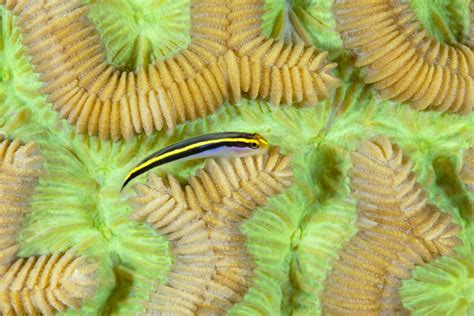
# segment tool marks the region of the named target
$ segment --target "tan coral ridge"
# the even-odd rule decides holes
[[[130,201],[135,210],[131,218],[147,223],[168,239],[175,262],[169,274],[166,284],[158,285],[149,302],[145,303],[147,313],[192,315],[199,314],[221,314],[237,302],[241,301],[250,286],[254,264],[246,249],[245,238],[240,232],[239,227],[243,220],[250,217],[255,208],[265,204],[268,197],[280,193],[291,184],[292,173],[290,167],[290,158],[280,154],[275,147],[263,156],[241,158],[208,160],[204,169],[197,170],[196,176],[190,177],[187,184],[183,186],[173,176],[168,175],[166,180],[151,173],[146,184],[136,186],[137,196],[131,197]]]
[[[101,139],[131,139],[133,135],[144,132],[148,135],[155,130],[174,129],[177,124],[211,114],[227,100],[238,102],[244,92],[251,99],[269,99],[273,104],[288,103],[313,104],[319,100],[328,97],[328,92],[340,82],[329,73],[336,65],[326,61],[327,52],[318,53],[313,47],[305,47],[303,43],[293,44],[266,38],[261,29],[264,0],[203,1],[191,0],[191,44],[173,57],[155,64],[141,67],[135,72],[120,72],[107,62],[104,46],[97,31],[87,18],[88,6],[79,0],[32,0],[28,1],[10,0],[0,0],[15,15],[31,60],[44,85],[42,90],[63,118],[76,126],[78,132],[99,135]]]
[[[71,250],[63,254],[59,252],[49,255],[44,255],[37,257],[24,258],[16,260],[0,278],[0,310],[3,315],[53,315],[57,312],[64,312],[67,308],[76,309],[81,307],[84,299],[93,297],[97,285],[96,264],[87,262],[84,256],[75,256]]]
[[[19,247],[17,240],[17,234],[23,222],[25,214],[30,211],[29,202],[39,177],[44,174],[43,167],[44,158],[40,154],[38,146],[33,143],[23,144],[19,140],[10,141],[0,136],[0,314],[5,316],[14,315],[33,315],[38,314],[51,315],[58,311],[64,311],[68,308],[79,308],[82,304],[83,299],[93,296],[96,284],[95,265],[86,262],[85,257],[74,257],[72,250],[64,254],[58,253],[38,257],[16,258]]]
[[[435,206],[427,204],[427,194],[416,182],[416,176],[411,172],[412,164],[397,145],[392,145],[387,138],[380,136],[368,141],[364,141],[356,152],[351,155],[353,167],[350,172],[353,195],[358,200],[357,207],[358,218],[357,223],[359,232],[344,246],[327,277],[321,298],[323,313],[340,314],[362,314],[366,315],[397,314],[404,311],[399,294],[402,280],[410,278],[415,266],[427,263],[442,255],[453,255],[453,248],[460,242],[456,237],[460,227],[451,223],[451,216],[442,212]]]
[[[415,109],[430,109],[440,111],[447,111],[466,115],[472,111],[474,104],[474,54],[472,42],[468,41],[468,46],[461,44],[451,46],[437,41],[428,37],[426,30],[420,30],[420,22],[414,21],[414,14],[410,10],[410,4],[402,0],[337,0],[334,6],[335,13],[338,24],[337,29],[341,33],[346,47],[351,49],[357,56],[355,65],[359,67],[367,66],[366,83],[373,83],[382,98],[408,103]]]
[[[465,151],[464,156],[462,168],[459,174],[461,179],[464,183],[468,189],[469,191],[474,193],[474,146],[471,147]]]
[[[16,255],[19,249],[17,242],[17,233],[21,226],[24,219],[24,215],[29,211],[29,201],[39,177],[43,174],[43,167],[44,158],[40,155],[38,146],[33,143],[23,144],[18,140],[11,141],[0,135],[0,275],[16,259]]]

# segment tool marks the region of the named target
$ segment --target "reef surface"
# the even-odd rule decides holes
[[[334,312],[439,314],[468,315],[474,312],[474,257],[473,73],[474,1],[464,0],[376,0],[372,10],[366,6],[372,1],[286,0],[196,1],[121,0],[107,1],[0,1],[0,132],[0,231],[0,309],[4,314],[31,313],[74,315],[124,315],[159,312],[247,315],[315,315]],[[139,178],[133,190],[119,191],[125,174],[146,155],[177,140],[226,129],[264,134],[273,147],[267,155],[242,159],[221,159],[170,164]],[[368,256],[378,252],[382,261]]]

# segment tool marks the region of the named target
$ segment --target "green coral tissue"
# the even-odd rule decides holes
[[[0,315],[208,315],[299,315],[352,314],[474,315],[474,155],[474,81],[474,0],[208,0],[0,0],[0,245]],[[257,132],[271,143],[268,155],[251,158],[179,161],[151,170],[120,192],[125,175],[145,156],[175,142],[199,135],[225,131]],[[368,250],[373,234],[383,234],[384,227],[375,218],[395,205],[409,209],[402,177],[411,184],[425,215],[399,218],[403,248],[421,241],[428,253],[390,255],[373,271],[363,262],[345,270],[350,256],[361,257],[364,250],[351,245],[361,235]],[[367,181],[367,194],[361,191],[357,170],[365,170]],[[370,205],[380,206],[372,219],[360,210]],[[380,280],[375,290],[359,280]],[[207,208],[200,194],[209,195],[212,206]],[[371,162],[363,166],[359,159],[365,154]],[[228,195],[223,183],[234,183]],[[234,165],[238,181],[229,175]],[[338,307],[338,297],[350,297]],[[372,200],[371,189],[382,197]],[[386,245],[395,253],[395,241]],[[434,231],[428,236],[423,224]],[[339,289],[326,291],[326,284]]]

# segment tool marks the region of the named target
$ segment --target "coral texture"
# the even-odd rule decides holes
[[[409,278],[416,265],[425,264],[442,255],[454,255],[453,248],[460,242],[456,237],[460,227],[451,223],[451,216],[441,212],[434,206],[427,203],[427,195],[416,182],[416,176],[411,172],[412,164],[397,145],[392,145],[387,138],[380,136],[368,141],[363,141],[358,150],[350,156],[354,167],[350,172],[353,195],[358,201],[357,205],[358,213],[357,223],[359,231],[344,247],[340,254],[326,280],[322,300],[323,313],[361,313],[373,315],[397,313],[403,311],[399,291],[403,279]]]
[[[227,100],[239,102],[242,92],[247,93],[251,99],[259,98],[268,99],[274,104],[287,103],[315,103],[320,99],[327,98],[328,92],[340,82],[329,73],[336,65],[326,62],[326,53],[317,53],[315,49],[302,44],[286,44],[266,38],[261,31],[261,16],[263,12],[263,1],[191,1],[191,44],[174,57],[147,66],[143,64],[136,72],[120,72],[108,63],[103,45],[97,31],[87,18],[88,6],[79,1],[25,1],[7,0],[4,5],[18,17],[17,23],[23,34],[31,61],[44,84],[42,91],[48,95],[48,101],[54,104],[54,109],[60,112],[60,116],[76,126],[78,133],[98,134],[101,139],[129,139],[135,134],[145,132],[148,136],[153,130],[174,129],[176,124],[208,115]]]
[[[125,0],[103,1],[87,0],[86,3],[90,3],[88,16],[99,32],[106,51],[108,61],[117,69],[133,71],[143,65],[154,63],[158,60],[172,56],[181,48],[189,45],[189,1],[134,0]]]
[[[24,221],[24,215],[30,210],[30,199],[33,192],[39,176],[44,174],[42,166],[45,159],[40,155],[38,146],[33,143],[23,144],[18,140],[11,141],[0,135],[0,275],[5,271],[16,258],[19,247],[17,240],[17,234]]]
[[[132,219],[146,222],[171,242],[171,252],[175,257],[175,262],[169,274],[166,284],[159,285],[151,296],[151,301],[146,303],[147,313],[195,315],[196,314],[221,314],[234,304],[241,300],[251,285],[253,262],[246,250],[244,237],[239,230],[241,222],[251,216],[254,209],[266,203],[267,197],[280,193],[291,184],[291,173],[289,157],[280,155],[277,149],[273,148],[267,155],[237,159],[227,159],[209,160],[205,168],[198,170],[183,187],[171,174],[167,176],[168,183],[164,184],[163,179],[151,173],[146,185],[136,185],[138,195],[129,199],[136,211],[132,214]]]
[[[474,193],[474,147],[471,147],[465,151],[464,156],[463,164],[462,168],[460,172],[460,176],[462,180],[470,191]]]
[[[278,14],[275,19],[271,33],[272,37],[277,38],[283,39],[286,41],[295,41],[293,42],[303,41],[305,44],[312,45],[310,37],[302,21],[306,16],[311,16],[300,3],[290,3],[287,8],[284,6],[280,9]]]
[[[360,141],[383,133],[410,156],[419,186],[426,190],[431,202],[443,210],[438,220],[447,220],[446,213],[461,229],[455,236],[464,242],[455,248],[456,257],[445,256],[419,265],[385,296],[370,291],[384,302],[400,303],[414,315],[439,314],[472,314],[474,303],[472,296],[473,200],[458,172],[474,134],[474,112],[464,116],[434,111],[418,111],[378,97],[375,86],[363,82],[368,68],[354,66],[354,59],[337,32],[333,0],[292,0],[244,1],[237,9],[232,1],[148,0],[22,0],[14,3],[26,5],[19,15],[0,3],[0,131],[28,143],[35,142],[41,149],[45,171],[36,185],[22,227],[14,232],[19,249],[12,263],[27,267],[44,255],[47,259],[75,248],[77,255],[93,260],[97,273],[87,273],[87,262],[72,276],[99,282],[86,288],[87,297],[71,297],[78,305],[65,305],[61,315],[134,315],[164,311],[190,313],[194,311],[236,315],[320,315],[325,309],[322,295],[328,272],[342,264],[337,254],[363,225],[356,222],[356,204],[350,196],[350,155]],[[248,213],[231,213],[228,208],[241,200],[224,198],[227,187],[213,178],[215,165],[228,166],[223,160],[210,160],[204,170],[200,160],[165,164],[158,171],[169,176],[150,175],[149,183],[137,186],[138,194],[129,189],[119,192],[124,175],[144,156],[177,141],[208,133],[230,131],[258,132],[291,156],[292,186],[273,196],[263,192],[265,203],[237,209]],[[47,86],[35,62],[40,55],[51,61],[53,69],[68,75],[72,72],[54,54],[72,52],[78,58],[91,56],[83,44],[91,48],[96,45],[106,68],[113,67],[109,79],[125,77],[124,97],[129,108],[114,107],[109,117],[96,107],[89,117],[99,117],[99,125],[89,123],[80,135],[47,101],[55,95],[41,92]],[[472,18],[468,0],[408,0],[412,11],[431,37],[454,48],[468,41]],[[332,72],[342,84],[323,101],[324,90],[316,106],[300,107],[317,99],[311,96],[294,106],[272,106],[270,99],[284,104],[291,95],[276,89],[292,87],[291,98],[295,101],[307,92],[308,76],[296,62],[296,69],[289,66],[299,53],[302,63],[311,49],[297,42],[287,43],[299,26],[288,19],[292,10],[310,42],[317,48],[314,57],[322,59],[322,69],[339,65]],[[187,99],[179,112],[173,106],[167,120],[160,108],[162,131],[157,130],[152,112],[151,125],[143,123],[141,108],[136,111],[133,94],[140,96],[138,74],[148,80],[149,93],[159,97],[150,80],[156,73]],[[81,282],[67,281],[29,291],[28,282],[13,281],[8,288],[7,309],[23,306],[19,293],[28,293],[26,306],[50,307],[55,313],[53,293],[68,294]],[[211,94],[202,93],[201,84],[215,77],[212,70],[221,72],[225,89],[208,84]],[[216,106],[213,116],[206,106],[209,96],[213,100],[222,95],[222,105],[241,96],[238,106]],[[375,274],[362,275],[368,260],[346,271],[355,281],[370,278]],[[21,25],[48,26],[36,42]],[[27,268],[18,270],[14,280],[28,280],[37,274]],[[238,187],[229,179],[231,193],[242,192],[245,183],[237,173]],[[89,107],[83,106],[67,116],[79,116],[83,125]],[[75,63],[73,68],[86,71],[76,80],[87,80],[88,64]],[[194,79],[171,76],[187,75],[183,60],[191,63]],[[376,231],[386,239],[390,252],[399,240]],[[197,197],[201,185],[211,208]],[[261,41],[248,55],[244,47]],[[49,31],[66,44],[57,46]],[[192,61],[208,61],[208,55],[212,63],[195,66]],[[238,27],[245,31],[247,40],[238,37]],[[257,67],[275,59],[268,67],[259,72]],[[138,135],[133,124],[142,124],[142,133]],[[121,109],[134,120],[123,120]],[[213,203],[215,197],[232,204]],[[282,16],[286,19],[284,29],[279,29]],[[236,46],[229,50],[231,33]],[[124,129],[131,140],[122,141]],[[101,103],[104,90],[95,94]],[[135,83],[128,92],[131,74]],[[31,9],[37,14],[20,16]],[[398,268],[391,260],[385,267]],[[41,54],[29,54],[35,46]],[[279,68],[279,59],[289,62]],[[393,219],[384,213],[379,219]],[[171,96],[171,87],[162,89]],[[270,78],[276,83],[271,91]],[[175,308],[165,302],[177,302]],[[400,223],[398,217],[389,223]],[[197,196],[188,200],[188,193]]]
[[[85,257],[75,257],[73,251],[69,251],[63,254],[59,253],[16,260],[0,278],[0,311],[4,316],[17,315],[53,315],[58,311],[63,312],[68,308],[76,309],[81,307],[83,299],[88,298],[94,295],[97,281],[96,270],[96,265],[87,263]]]
[[[427,265],[414,271],[412,279],[405,281],[405,286],[401,291],[401,295],[406,303],[408,301],[407,308],[420,314],[443,315],[449,314],[456,315],[469,315],[471,309],[474,303],[474,298],[472,295],[472,284],[474,281],[474,263],[471,257],[459,256],[457,257],[445,257],[436,261],[431,265]]]
[[[0,311],[2,315],[34,315],[40,313],[44,315],[51,315],[58,311],[64,311],[67,307],[76,309],[80,307],[84,298],[90,297],[94,294],[96,283],[95,266],[86,263],[84,257],[74,257],[71,251],[63,255],[58,253],[51,256],[31,257],[24,259],[17,259],[18,246],[17,235],[23,223],[25,214],[29,211],[30,199],[40,176],[44,175],[43,165],[44,159],[39,153],[39,147],[33,143],[22,145],[19,140],[10,141],[0,136],[0,189]]]
[[[337,28],[342,34],[345,46],[350,49],[357,55],[356,66],[367,66],[367,74],[364,79],[366,83],[373,83],[382,98],[394,100],[398,102],[408,102],[415,109],[429,109],[466,114],[471,112],[474,106],[474,53],[473,48],[462,44],[451,46],[428,37],[426,30],[420,30],[420,22],[414,21],[414,14],[410,12],[410,4],[400,0],[354,1],[348,0],[337,0],[335,6],[335,11],[338,24]]]

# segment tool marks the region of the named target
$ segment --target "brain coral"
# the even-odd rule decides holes
[[[0,310],[2,314],[123,315],[171,313],[247,315],[319,315],[351,310],[394,313],[470,315],[474,310],[473,287],[474,197],[472,190],[474,122],[472,89],[474,2],[467,0],[234,0],[230,1],[156,0],[0,0],[0,132],[6,135],[0,139]],[[166,165],[136,180],[136,186],[119,193],[124,175],[144,156],[175,141],[207,133],[232,130],[262,133],[272,146],[268,154],[255,157],[189,161]]]

